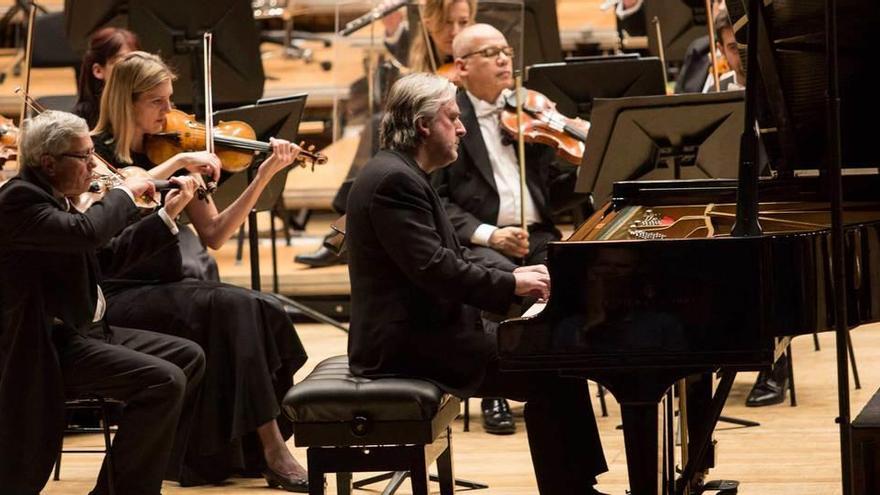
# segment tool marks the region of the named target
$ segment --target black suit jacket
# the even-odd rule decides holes
[[[85,330],[94,318],[97,284],[100,279],[95,251],[103,247],[100,257],[111,251],[116,264],[136,261],[143,246],[129,250],[130,236],[110,239],[128,224],[141,217],[124,191],[112,190],[85,213],[70,213],[52,196],[50,187],[36,172],[25,169],[0,189],[0,486],[4,494],[37,493],[45,486],[59,447],[64,426],[63,409],[64,392],[62,376],[52,339],[56,318],[64,322],[67,331]],[[136,235],[140,239],[150,239],[151,246],[162,245],[177,240],[154,213],[141,224],[152,235]]]
[[[428,177],[408,155],[381,150],[358,175],[349,197],[346,227],[351,287],[351,321],[348,346],[351,369],[355,374],[369,376],[413,376],[432,380],[446,390],[461,396],[470,396],[482,380],[487,362],[494,352],[494,346],[482,329],[477,308],[504,314],[514,297],[515,280],[512,274],[490,265],[461,246]]]
[[[458,159],[449,166],[433,174],[432,181],[445,206],[460,241],[466,245],[470,244],[471,237],[480,224],[496,225],[499,208],[499,196],[487,150],[472,103],[463,89],[457,93],[457,100],[461,113],[461,119],[467,134],[462,138]],[[560,235],[553,225],[549,203],[550,184],[556,175],[554,152],[550,147],[537,144],[526,144],[526,183],[537,208],[540,219],[537,227]]]

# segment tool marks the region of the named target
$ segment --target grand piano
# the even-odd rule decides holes
[[[823,0],[776,0],[755,5],[749,41],[749,77],[738,179],[694,178],[714,170],[705,134],[702,143],[654,139],[653,158],[673,148],[687,149],[690,157],[659,168],[646,157],[612,172],[597,170],[603,160],[586,158],[580,176],[588,192],[602,189],[595,178],[668,173],[671,180],[619,181],[611,185],[610,200],[565,240],[549,246],[548,263],[553,293],[546,305],[500,324],[497,336],[502,369],[510,372],[549,371],[592,379],[606,386],[620,402],[631,493],[637,495],[684,493],[703,467],[713,431],[737,371],[766,369],[780,355],[790,337],[835,329],[831,252],[831,212],[828,175],[825,171],[824,54]],[[880,319],[880,219],[878,160],[866,133],[866,118],[878,109],[871,96],[874,84],[865,72],[871,29],[880,24],[880,10],[868,0],[839,1],[843,151],[845,200],[843,211],[846,262],[847,322],[850,327]],[[659,454],[658,403],[673,383],[685,376],[716,372],[721,378],[696,430],[691,432],[691,456],[678,483],[660,478],[665,469]],[[602,118],[603,104],[622,109],[620,102],[596,102],[587,153],[615,156],[614,137],[592,135],[606,117],[611,128],[628,119],[621,111]],[[734,21],[743,18],[749,6],[746,0],[727,0]],[[643,135],[650,135],[649,122],[631,118]],[[738,141],[725,148],[729,154],[737,154]],[[619,154],[633,155],[632,149],[620,149]]]

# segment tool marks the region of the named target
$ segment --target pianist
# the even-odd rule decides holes
[[[540,494],[597,494],[595,476],[607,470],[585,380],[548,375],[506,375],[499,372],[495,342],[481,330],[477,308],[503,314],[516,296],[548,297],[550,288],[548,273],[543,265],[524,266],[508,272],[462,248],[439,199],[429,182],[429,174],[450,164],[458,156],[458,144],[465,132],[455,98],[455,87],[443,78],[427,74],[412,74],[401,79],[391,88],[380,132],[382,150],[365,166],[352,187],[348,202],[349,269],[352,289],[351,325],[348,347],[352,373],[365,376],[412,376],[430,380],[457,396],[502,396],[526,402],[525,414],[531,454]]]

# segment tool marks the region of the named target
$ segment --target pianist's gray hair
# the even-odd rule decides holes
[[[89,134],[89,129],[85,120],[75,115],[59,111],[48,110],[32,118],[25,120],[20,136],[19,153],[21,164],[28,167],[36,167],[40,165],[40,158],[45,155],[56,156],[69,151],[71,141],[78,136]]]
[[[398,80],[390,90],[380,128],[380,143],[382,148],[399,151],[412,152],[421,142],[422,138],[417,131],[416,122],[420,119],[433,119],[442,105],[455,99],[456,87],[445,78],[427,73],[412,73]]]

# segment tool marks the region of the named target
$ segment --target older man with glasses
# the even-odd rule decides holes
[[[46,483],[59,448],[64,426],[63,400],[95,395],[121,400],[126,403],[112,449],[113,466],[103,465],[92,495],[108,494],[111,478],[117,494],[156,495],[161,491],[162,478],[175,438],[186,438],[185,400],[195,394],[206,364],[201,347],[189,340],[133,329],[110,327],[103,318],[107,305],[100,284],[98,258],[112,253],[119,266],[135,263],[155,248],[177,242],[177,231],[172,221],[193,197],[196,182],[189,178],[172,179],[180,188],[167,194],[164,207],[142,219],[133,197],[155,192],[153,184],[142,179],[127,179],[84,212],[77,211],[69,200],[88,190],[95,166],[92,160],[93,146],[85,120],[71,114],[48,111],[24,123],[19,145],[21,172],[0,189],[0,415],[0,492],[13,495],[38,494]],[[120,230],[140,220],[126,235],[111,240]]]

